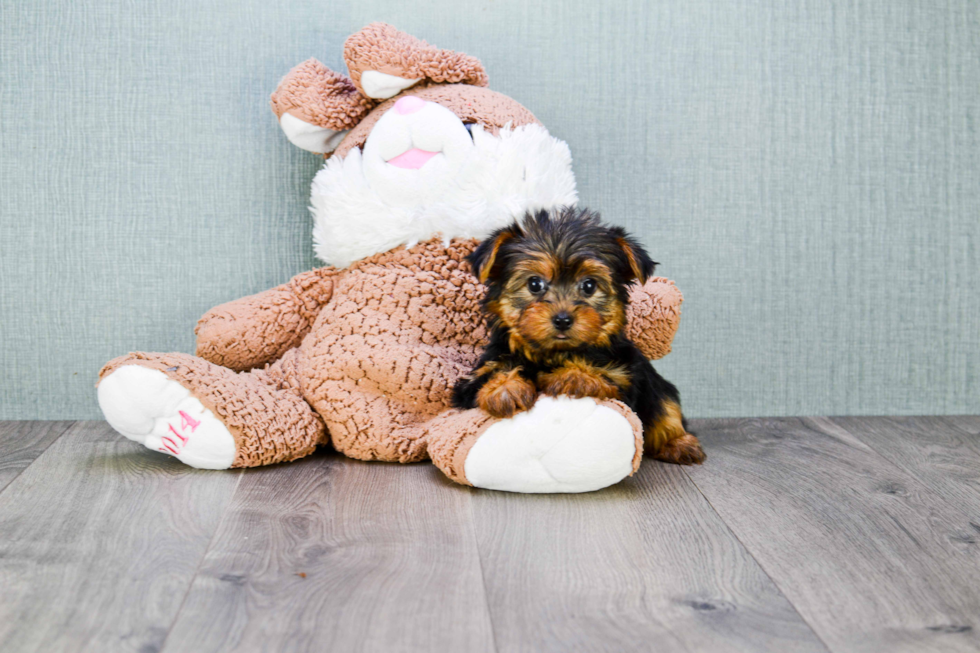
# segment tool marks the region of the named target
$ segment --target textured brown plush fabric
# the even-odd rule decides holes
[[[681,305],[683,301],[683,297],[672,281],[662,277],[651,278],[643,287],[634,286],[630,293],[630,303],[627,308],[627,335],[640,349],[647,358],[653,360],[659,359],[670,353],[672,340],[679,326]]]
[[[380,104],[364,120],[348,133],[334,152],[334,156],[344,157],[352,148],[363,146],[371,130],[384,113],[389,109],[403,96],[411,95],[440,104],[454,113],[465,123],[477,123],[495,135],[500,129],[508,124],[513,127],[539,122],[531,112],[510,97],[487,89],[463,84],[450,84],[448,85],[416,86]]]
[[[638,416],[625,404],[617,400],[604,400],[597,403],[610,408],[618,412],[625,417],[632,427],[635,439],[636,449],[632,462],[632,469],[630,476],[637,471],[640,465],[643,454],[643,433],[642,424]]]
[[[484,67],[477,58],[462,53],[436,48],[421,40],[384,23],[379,22],[370,24],[348,38],[344,47],[344,55],[353,83],[363,96],[364,91],[360,84],[361,76],[364,71],[372,70],[406,79],[424,78],[436,83],[463,83],[475,86],[487,86],[488,80]]]
[[[409,462],[426,458],[426,438],[431,428],[428,422],[449,408],[451,386],[458,377],[471,369],[487,333],[479,302],[483,292],[465,267],[464,257],[476,246],[474,241],[456,240],[448,248],[437,238],[408,249],[400,248],[353,264],[336,282],[333,300],[323,308],[313,329],[299,347],[310,374],[303,387],[308,402],[323,416],[335,447],[353,458]]]
[[[351,77],[334,72],[315,59],[310,59],[293,68],[281,81],[270,99],[272,110],[279,119],[286,112],[308,123],[337,131],[355,128],[379,102],[364,95],[360,82],[362,71],[373,70],[407,79],[423,78],[409,93],[443,104],[458,114],[464,122],[480,122],[495,131],[509,121],[516,125],[537,121],[528,111],[510,98],[497,94],[464,93],[467,97],[459,97],[460,91],[437,91],[426,96],[418,92],[434,85],[438,89],[445,89],[447,84],[460,84],[465,89],[485,90],[488,80],[483,66],[475,57],[433,47],[423,41],[383,23],[373,23],[346,39],[344,54]],[[355,146],[361,146],[366,138],[365,132],[362,138],[355,137],[343,150],[342,154]],[[374,111],[373,120],[369,119],[368,131],[382,114]],[[382,103],[386,111],[400,96]]]
[[[455,409],[445,412],[434,420],[428,440],[428,453],[433,462],[448,478],[460,484],[471,485],[465,475],[465,462],[471,448],[485,431],[497,421],[487,413],[475,410],[461,411]]]
[[[311,328],[323,305],[329,301],[333,291],[334,279],[342,272],[332,268],[322,268],[298,275],[288,282],[270,290],[218,306],[208,311],[199,321],[195,329],[197,337],[197,355],[219,365],[239,371],[260,367],[278,359],[291,349],[297,347]]]
[[[470,272],[464,259],[478,243],[474,240],[455,240],[447,247],[438,238],[407,249],[403,247],[359,261],[344,270],[325,268],[306,273],[275,289],[223,305],[205,315],[198,330],[198,351],[215,361],[232,361],[242,370],[290,340],[281,334],[295,324],[301,342],[268,367],[240,373],[198,357],[181,354],[131,354],[109,362],[100,377],[127,363],[159,369],[186,387],[231,430],[239,449],[234,466],[252,466],[299,458],[329,439],[340,452],[357,459],[411,462],[430,458],[452,479],[466,484],[462,466],[471,445],[494,420],[480,410],[450,411],[450,389],[458,377],[471,369],[488,334],[480,303],[484,290]],[[676,326],[680,295],[670,282],[657,278],[649,281],[635,296],[647,306],[636,306],[630,314],[630,332],[657,334],[638,343],[652,357],[666,351]],[[618,402],[607,402],[630,420],[638,439],[642,437],[637,417]],[[262,351],[267,353],[250,357],[236,352]],[[643,448],[638,443],[636,465]]]
[[[471,369],[488,335],[480,304],[484,289],[469,272],[465,259],[477,241],[455,239],[448,247],[438,237],[407,249],[403,247],[356,262],[346,269],[324,268],[303,273],[277,288],[218,306],[202,317],[196,329],[198,355],[132,353],[109,362],[100,373],[100,379],[125,364],[157,369],[181,384],[228,427],[237,445],[233,467],[257,466],[300,458],[327,442],[348,456],[365,460],[412,462],[430,458],[450,479],[467,485],[464,466],[471,447],[495,420],[481,410],[450,410],[450,391],[457,378]],[[311,124],[337,131],[349,130],[333,155],[342,157],[363,145],[378,119],[405,94],[443,105],[466,123],[477,123],[490,132],[538,122],[532,113],[511,98],[489,90],[483,67],[474,57],[438,49],[386,25],[373,23],[348,39],[344,50],[352,80],[311,58],[288,73],[270,99],[277,118],[288,113]],[[656,277],[631,293],[627,332],[649,359],[665,356],[678,325],[681,296],[671,281]],[[379,102],[361,94],[360,76],[366,69],[422,81],[393,98]],[[626,417],[636,436],[635,472],[643,450],[639,418],[620,402],[602,402]]]
[[[374,101],[361,95],[349,78],[331,70],[317,60],[312,58],[292,69],[282,80],[270,98],[271,107],[277,118],[287,112],[305,122],[336,131],[351,129],[363,119],[374,105]]]
[[[323,423],[301,396],[297,363],[297,349],[292,351],[267,369],[240,374],[200,358],[180,353],[161,354],[136,352],[111,360],[100,372],[100,379],[123,365],[137,365],[161,371],[185,387],[228,428],[236,442],[236,454],[232,467],[252,467],[288,461],[310,455],[318,444],[327,444],[327,438]]]

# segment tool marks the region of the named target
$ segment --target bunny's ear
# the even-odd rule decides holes
[[[350,79],[331,70],[315,59],[309,59],[291,70],[282,80],[271,97],[271,107],[288,139],[300,148],[317,153],[328,153],[334,150],[349,130],[362,120],[375,103],[360,94]]]
[[[425,79],[438,83],[462,83],[478,86],[488,86],[487,74],[478,59],[465,54],[436,48],[423,41],[383,23],[372,23],[347,39],[344,49],[344,55],[353,83],[363,95],[378,100],[390,98]]]

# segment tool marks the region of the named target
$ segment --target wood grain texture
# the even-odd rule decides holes
[[[980,435],[980,415],[953,415],[943,417],[944,420],[955,427],[973,435]]]
[[[72,421],[54,422],[42,422],[16,421],[14,422],[0,422],[0,492],[72,425]]]
[[[949,536],[958,542],[980,544],[980,438],[976,437],[980,429],[970,431],[971,427],[980,427],[980,419],[929,417],[844,417],[831,420],[867,444],[879,454],[945,498],[953,509],[966,515],[969,519],[961,532]]]
[[[916,478],[891,464],[858,438],[828,419],[801,419],[720,420],[695,424],[709,457],[707,465],[687,471],[708,500],[814,630],[835,651],[976,651],[980,645],[980,546],[955,537],[969,528],[968,518]]]
[[[163,651],[493,651],[493,640],[478,556],[467,504],[475,491],[448,483],[431,465],[394,465],[360,462],[330,455],[312,457],[286,465],[247,471]]]
[[[472,505],[497,645],[499,651],[826,651],[824,646],[737,540],[679,467],[645,460],[637,476],[602,492],[578,495],[522,495],[485,491],[473,496]]]
[[[154,651],[161,645],[237,483],[240,472],[201,472],[123,439],[103,422],[76,423],[0,494],[0,648],[4,653],[76,651]]]
[[[980,529],[975,516],[980,417],[715,420],[694,422],[710,456],[704,467],[681,468],[646,460],[637,476],[602,492],[580,495],[523,496],[454,486],[431,466],[362,463],[331,454],[244,472],[200,472],[126,441],[101,423],[54,424],[0,425],[0,461],[21,460],[21,471],[0,494],[0,651],[15,653],[30,651],[370,651],[374,650],[547,651],[976,651],[980,646]]]

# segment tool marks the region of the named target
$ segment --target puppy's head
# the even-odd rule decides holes
[[[584,346],[604,346],[625,327],[625,307],[628,301],[628,285],[634,282],[644,283],[656,265],[641,246],[621,228],[602,225],[598,214],[584,209],[563,208],[526,215],[512,225],[494,233],[474,251],[469,260],[475,274],[488,288],[485,304],[489,312],[511,332],[511,347],[529,354],[549,350],[566,350]]]

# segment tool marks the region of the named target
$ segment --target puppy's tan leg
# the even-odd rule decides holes
[[[495,372],[477,394],[477,405],[491,415],[498,418],[508,418],[519,412],[528,410],[534,404],[537,393],[533,384],[520,375],[521,367]]]
[[[629,380],[624,371],[617,369],[609,369],[596,367],[584,361],[571,360],[550,372],[543,372],[537,376],[537,385],[541,391],[551,396],[564,395],[575,398],[588,397],[599,399],[617,399],[620,395],[620,384],[624,387],[629,386]]]
[[[681,465],[700,464],[705,460],[705,455],[698,440],[694,435],[687,433],[683,426],[682,415],[679,405],[669,400],[665,400],[663,414],[651,425],[644,431],[645,452],[655,458],[662,461]]]

